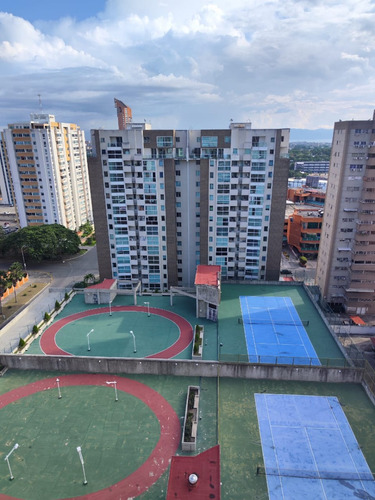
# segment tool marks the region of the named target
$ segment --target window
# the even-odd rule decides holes
[[[201,142],[202,148],[217,148],[218,146],[218,137],[216,136],[202,136],[201,138]]]
[[[163,147],[173,147],[173,137],[171,136],[157,136],[157,146],[158,148]]]

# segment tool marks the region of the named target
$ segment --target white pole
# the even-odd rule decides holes
[[[16,443],[11,450],[6,456],[4,459],[7,463],[9,471],[10,476],[10,480],[13,480],[14,478],[10,465],[9,460],[10,455],[20,446],[18,445],[20,444]]]
[[[115,399],[116,403],[118,400],[117,385],[117,381],[106,381],[106,384],[111,385],[113,384],[114,385],[115,393]]]
[[[111,308],[112,300],[110,300],[109,303],[109,314],[111,317],[112,313]]]
[[[133,340],[133,345],[134,349],[133,352],[135,353],[137,352],[136,347],[136,341],[135,336],[133,332],[134,331],[130,331],[131,336],[132,334]]]
[[[147,305],[148,317],[150,317],[150,303],[148,302],[144,302],[145,305]]]
[[[60,382],[59,378],[58,377],[56,380],[58,391],[58,399],[61,399],[62,395],[61,397],[60,384],[59,382]]]
[[[84,479],[83,484],[86,485],[87,485],[88,482],[87,482],[85,470],[83,457],[82,455],[82,451],[80,446],[77,447],[77,452],[78,452],[82,467],[83,475]]]
[[[91,349],[89,340],[89,336],[93,331],[94,333],[94,329],[91,329],[89,333],[87,334],[88,348],[87,350],[90,351]]]

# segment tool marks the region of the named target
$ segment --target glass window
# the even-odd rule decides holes
[[[214,148],[218,147],[218,137],[216,136],[202,136],[201,138],[201,142],[202,148],[208,147],[209,148]]]
[[[157,136],[157,147],[173,147],[173,137],[171,136]]]

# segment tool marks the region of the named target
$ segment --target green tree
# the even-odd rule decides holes
[[[86,222],[79,227],[79,231],[83,232],[82,233],[82,236],[86,237],[91,235],[93,231],[93,227],[91,223],[87,220]]]
[[[89,273],[84,276],[83,281],[86,287],[89,283],[92,283],[92,285],[95,281],[95,275],[91,273]]]
[[[21,248],[27,249],[28,259],[39,262],[43,260],[55,260],[62,257],[67,254],[74,254],[79,252],[80,240],[76,233],[58,224],[50,224],[52,225],[29,226],[8,235],[0,241],[0,245],[2,253],[16,255],[22,258]]]
[[[16,288],[15,288],[17,284],[22,278],[24,273],[22,264],[19,262],[14,262],[9,268],[9,277],[14,287],[15,302],[17,302]]]

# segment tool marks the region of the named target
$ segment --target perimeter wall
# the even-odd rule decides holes
[[[254,379],[260,379],[315,382],[344,383],[362,383],[364,374],[364,368],[346,367],[340,368],[320,366],[306,366],[236,363],[209,361],[200,361],[148,359],[89,357],[3,354],[0,357],[0,364],[6,367],[15,369],[66,372],[103,373],[118,374],[149,374],[154,375],[219,377]]]

